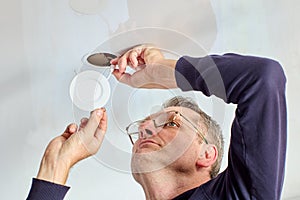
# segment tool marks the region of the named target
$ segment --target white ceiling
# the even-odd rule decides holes
[[[177,57],[184,54],[198,56],[208,53],[218,53],[233,52],[271,57],[281,62],[288,78],[287,91],[289,113],[289,134],[286,179],[282,199],[299,199],[300,177],[298,170],[300,163],[298,154],[300,137],[297,133],[300,129],[297,101],[300,97],[299,93],[300,57],[299,38],[300,31],[299,16],[300,3],[296,1],[255,0],[244,2],[236,0],[195,0],[191,1],[179,0],[152,1],[140,0],[54,0],[15,0],[7,1],[1,0],[1,13],[1,62],[0,85],[1,92],[0,105],[1,139],[0,143],[1,161],[1,188],[8,188],[1,192],[2,199],[24,199],[30,187],[32,177],[36,175],[41,156],[50,139],[61,133],[67,124],[74,121],[78,122],[82,116],[87,116],[88,112],[80,110],[73,106],[69,96],[70,83],[76,72],[84,70],[81,58],[88,53],[95,51],[109,51],[117,54],[134,45],[142,43],[153,43],[162,48],[168,57]],[[194,97],[206,112],[210,113],[223,127],[227,146],[229,137],[230,123],[234,114],[235,105],[226,105],[218,99],[204,97],[199,93],[183,93],[178,90],[137,90],[118,83],[112,76],[109,80],[112,91],[110,99],[106,106],[110,117],[109,130],[103,146],[96,156],[80,163],[72,169],[68,183],[72,188],[65,199],[143,199],[143,192],[131,177],[129,170],[130,144],[123,130],[129,122],[156,110],[165,99],[177,94]],[[19,192],[12,193],[16,187]],[[223,168],[227,166],[225,160]]]

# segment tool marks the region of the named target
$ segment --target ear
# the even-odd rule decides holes
[[[197,160],[196,165],[199,168],[208,167],[212,165],[216,162],[218,156],[218,152],[216,146],[214,145],[208,144],[203,146],[200,154]]]

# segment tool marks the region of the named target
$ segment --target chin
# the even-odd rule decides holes
[[[169,155],[164,154],[160,151],[147,148],[143,149],[140,149],[137,153],[133,153],[132,155],[131,162],[131,167],[132,173],[146,173],[156,171],[166,167],[166,166],[171,163],[166,163],[167,157]]]
[[[159,151],[159,149],[149,148],[141,148],[143,149],[139,149],[134,153],[139,154],[145,154],[154,152]]]

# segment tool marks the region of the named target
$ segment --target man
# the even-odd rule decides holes
[[[285,77],[281,66],[276,62],[270,59],[232,54],[206,56],[202,58],[182,57],[178,60],[171,60],[165,59],[162,53],[156,48],[145,45],[141,45],[130,50],[120,57],[110,61],[114,65],[118,65],[113,74],[121,82],[134,87],[153,88],[174,88],[178,87],[185,91],[190,90],[200,91],[207,96],[214,95],[222,98],[225,102],[237,104],[236,114],[232,125],[230,145],[228,156],[228,167],[222,172],[218,174],[223,150],[223,140],[218,125],[197,107],[193,102],[180,97],[175,98],[166,103],[163,110],[131,124],[127,127],[127,131],[133,144],[132,167],[132,172],[135,179],[143,188],[147,199],[250,199],[273,200],[280,199],[283,184],[286,148],[286,124]],[[104,109],[97,109],[91,113],[90,119],[82,119],[78,133],[76,126],[71,124],[62,135],[50,142],[43,157],[38,175],[34,181],[28,199],[62,199],[69,188],[64,186],[70,167],[80,160],[96,153],[100,146],[104,136],[107,121]],[[127,65],[136,70],[132,75],[125,72]]]

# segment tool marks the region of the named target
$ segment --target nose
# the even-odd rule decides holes
[[[145,122],[140,126],[139,135],[139,137],[142,138],[147,138],[155,135],[159,132],[158,131],[155,127],[153,123],[154,122],[150,120]]]
[[[153,135],[153,131],[152,131],[149,129],[141,129],[139,132],[139,138],[143,138],[144,139],[152,136]]]

